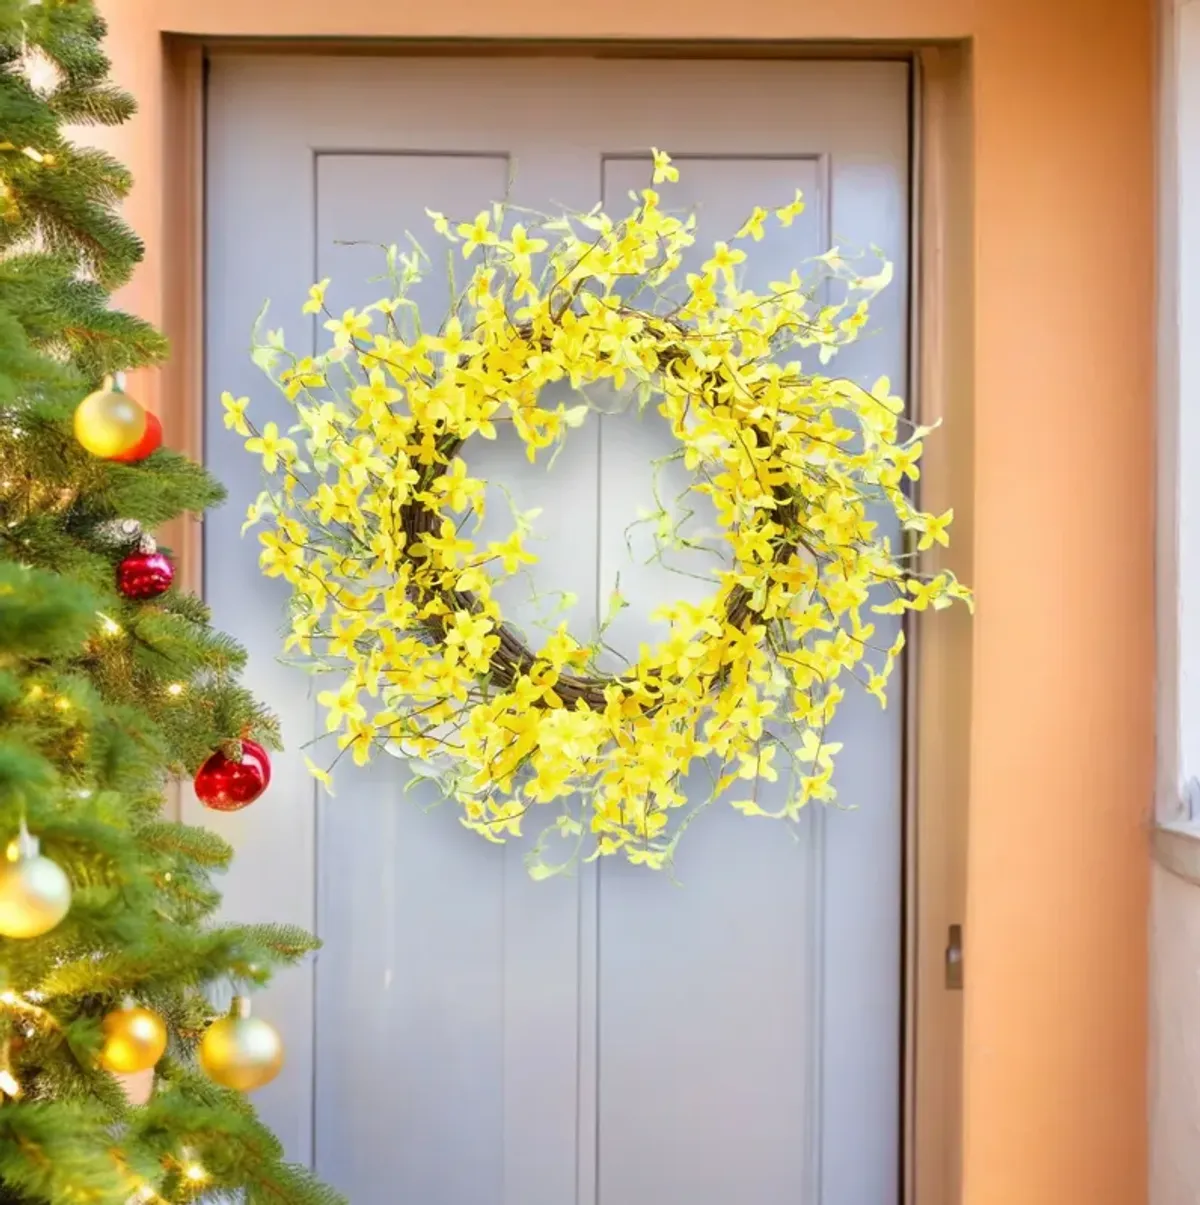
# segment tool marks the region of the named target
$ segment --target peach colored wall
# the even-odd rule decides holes
[[[602,5],[533,0],[515,6],[468,0],[449,5],[348,0],[104,0],[119,79],[139,95],[144,113],[110,142],[139,179],[128,211],[150,246],[147,263],[123,300],[153,318],[162,314],[162,31],[244,36],[571,37],[972,40],[975,126],[976,434],[974,685],[968,871],[964,1190],[965,1205],[1139,1205],[1146,1200],[1147,815],[1153,784],[1153,37],[1150,0],[761,0],[751,7],[710,0],[606,0]]]

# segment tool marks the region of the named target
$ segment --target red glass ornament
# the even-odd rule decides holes
[[[221,751],[214,752],[200,768],[194,779],[194,788],[197,796],[203,805],[217,811],[236,811],[249,805],[259,798],[269,785],[271,772],[270,761],[266,750],[256,742],[243,738],[240,742],[241,760],[236,762]]]
[[[145,432],[139,442],[124,452],[113,455],[110,459],[122,462],[136,462],[146,458],[163,443],[163,430],[160,420],[153,412],[147,411]]]
[[[122,595],[131,600],[142,601],[155,598],[163,593],[171,586],[175,572],[173,564],[162,552],[137,551],[125,557],[118,566],[117,585]]]

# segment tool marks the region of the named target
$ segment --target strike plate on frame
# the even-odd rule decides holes
[[[949,925],[947,946],[945,952],[945,985],[947,989],[961,991],[963,987],[963,963],[962,926],[958,924]]]

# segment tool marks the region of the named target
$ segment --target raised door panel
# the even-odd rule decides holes
[[[516,1198],[530,1205],[550,1205],[573,1192],[578,880],[533,884],[524,871],[521,845],[495,848],[461,830],[454,808],[440,808],[427,786],[405,791],[405,766],[385,757],[368,768],[338,767],[335,797],[318,803],[318,923],[325,946],[316,968],[315,1159],[358,1200],[491,1203]],[[335,314],[380,299],[389,242],[411,251],[403,232],[412,231],[442,270],[444,260],[424,209],[471,216],[506,194],[512,164],[508,155],[324,153],[316,158],[315,278],[331,278],[326,302]],[[580,598],[585,627],[594,622],[597,485],[596,430],[583,430],[563,449],[550,472],[529,467],[519,440],[501,423],[497,440],[476,439],[462,450],[472,473],[490,482],[487,520],[474,540],[503,539],[511,528],[510,506],[542,510],[532,591],[511,589],[501,599],[507,614],[533,632],[552,615],[552,590],[571,590]],[[424,315],[442,315],[449,301],[449,277],[438,269],[411,293]],[[513,1160],[545,1143],[562,1153],[523,1171]],[[530,163],[521,183],[528,190],[537,165]],[[505,1198],[505,1182],[514,1183],[515,1197]]]

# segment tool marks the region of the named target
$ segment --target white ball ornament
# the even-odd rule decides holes
[[[30,834],[23,822],[19,835],[9,847],[7,855],[0,863],[0,936],[15,939],[29,939],[41,936],[55,928],[68,913],[71,902],[71,886],[67,875],[57,863],[41,854],[38,840]]]

